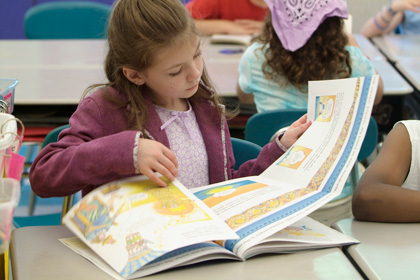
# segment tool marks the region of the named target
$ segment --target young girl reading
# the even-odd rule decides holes
[[[378,155],[363,174],[358,184],[353,197],[353,213],[356,219],[367,221],[386,222],[420,222],[420,156],[420,121],[416,120],[408,120],[397,123],[387,136]]]
[[[345,0],[298,1],[266,0],[271,13],[267,17],[263,32],[258,41],[254,43],[246,50],[241,59],[239,69],[239,79],[237,89],[239,99],[243,103],[255,103],[259,112],[270,110],[292,108],[304,110],[307,106],[307,81],[367,76],[376,74],[373,66],[357,46],[357,41],[351,36],[344,33],[342,20],[348,16],[347,6]],[[380,102],[383,92],[383,86],[381,81],[376,95],[375,104]]]
[[[153,173],[158,172],[170,180],[176,177],[188,188],[197,187],[238,177],[259,174],[283,154],[310,125],[305,116],[296,121],[282,137],[264,147],[258,158],[245,163],[237,170],[233,169],[235,162],[224,110],[206,75],[200,49],[200,41],[192,18],[179,0],[120,0],[115,5],[109,22],[108,39],[109,48],[105,63],[105,71],[109,82],[104,85],[94,85],[69,120],[70,126],[59,135],[59,141],[44,148],[35,159],[30,172],[31,185],[35,193],[43,197],[71,195],[82,189],[82,195],[105,183],[138,174],[144,174],[161,187],[167,185]]]

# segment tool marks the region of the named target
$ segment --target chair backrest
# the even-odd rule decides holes
[[[231,140],[233,148],[233,152],[235,157],[235,169],[238,169],[240,165],[249,160],[252,159],[256,158],[259,154],[262,148],[258,145],[254,143],[241,139],[232,137]]]
[[[272,136],[280,129],[290,125],[299,118],[306,113],[306,110],[292,109],[275,110],[263,112],[255,114],[248,119],[245,129],[245,140],[255,143],[262,146],[270,142]],[[366,135],[358,156],[358,161],[362,161],[368,157],[373,152],[377,145],[378,141],[378,127],[375,119],[371,117]]]
[[[42,146],[42,148],[43,148],[49,144],[55,142],[57,142],[59,133],[66,128],[70,127],[69,123],[55,128],[48,133],[44,139]]]
[[[108,20],[112,9],[110,5],[95,2],[83,1],[71,1],[57,2],[59,1],[40,4],[30,8],[25,14],[24,19],[24,26],[25,34],[28,39],[97,39],[107,37],[107,32]]]
[[[267,111],[255,114],[251,116],[248,120],[246,124],[245,131],[245,140],[255,143],[261,146],[263,146],[268,143],[269,143],[272,136],[276,132],[281,128],[291,125],[295,121],[305,114],[308,111],[305,109],[284,109],[280,110],[275,110]]]
[[[358,161],[362,161],[368,157],[376,148],[378,143],[378,127],[377,123],[373,117],[371,117],[365,137],[358,155]]]

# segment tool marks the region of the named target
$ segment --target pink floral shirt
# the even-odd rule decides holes
[[[189,111],[175,111],[163,108],[155,105],[155,109],[163,124],[160,129],[165,130],[170,144],[171,150],[176,154],[178,162],[178,180],[188,188],[192,188],[207,185],[209,184],[209,174],[208,159],[206,149],[202,135],[193,110],[189,104]]]

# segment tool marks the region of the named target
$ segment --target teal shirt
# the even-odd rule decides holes
[[[420,34],[420,14],[410,10],[406,10],[405,12],[404,10],[404,20],[399,26],[399,31],[401,35],[410,34]]]
[[[262,71],[262,66],[265,61],[261,43],[255,42],[244,52],[239,65],[239,86],[244,93],[253,94],[257,110],[259,112],[278,109],[307,109],[307,93],[300,92],[298,88],[288,83],[285,77],[281,77],[279,81],[267,80]],[[347,46],[346,49],[350,54],[351,59],[352,73],[351,77],[369,76],[377,74],[372,64],[358,47],[351,46]]]

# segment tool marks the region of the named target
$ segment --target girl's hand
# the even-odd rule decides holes
[[[246,30],[247,30],[247,33],[250,34],[261,33],[263,29],[264,25],[264,23],[265,22],[261,21],[246,19],[238,19],[234,21],[234,22]]]
[[[154,172],[158,172],[165,177],[171,181],[173,181],[178,174],[177,167],[178,169],[178,164],[176,156],[172,151],[162,144],[153,140],[140,138],[139,140],[138,147],[137,159],[139,171],[146,176],[151,180],[156,183],[160,186],[165,187],[167,186],[165,182],[158,177]]]
[[[234,21],[225,21],[224,23],[224,27],[226,31],[227,34],[240,34],[238,35],[245,34],[250,34],[250,35],[261,32],[264,23],[260,22],[251,20],[236,20]]]
[[[309,127],[312,123],[313,122],[307,122],[307,114],[305,114],[291,125],[284,134],[281,138],[280,141],[287,149],[291,147],[296,141]]]

